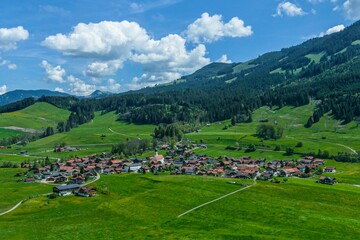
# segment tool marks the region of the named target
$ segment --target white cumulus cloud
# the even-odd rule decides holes
[[[330,28],[324,32],[320,33],[320,37],[334,33],[339,32],[345,29],[345,27],[342,23],[341,25],[337,25],[331,28]]]
[[[313,4],[321,3],[325,1],[323,0],[309,0],[307,1]]]
[[[223,54],[220,58],[215,61],[215,62],[224,63],[231,63],[233,62],[229,59],[228,58],[226,54]]]
[[[118,59],[119,61],[128,59],[132,54],[132,50],[137,49],[141,49],[144,44],[149,41],[149,37],[145,29],[141,28],[138,23],[125,21],[119,22],[103,21],[99,23],[88,23],[90,24],[79,23],[70,34],[58,34],[47,37],[43,42],[44,45],[51,48],[59,51],[66,55],[89,58],[90,57],[104,60],[111,60]]]
[[[28,39],[29,35],[29,32],[21,26],[19,26],[15,28],[0,28],[0,50],[4,51],[13,50],[17,48],[17,42],[22,41]]]
[[[117,71],[123,67],[122,61],[118,60],[110,60],[112,61],[100,62],[94,62],[88,65],[86,70],[85,71],[85,75],[96,78],[98,77],[110,75],[114,75]]]
[[[95,90],[99,89],[103,91],[115,92],[119,92],[122,86],[113,79],[108,79],[106,85],[102,85],[98,86],[94,84],[89,84],[82,80],[72,75],[67,76],[67,80],[69,84],[69,92],[72,94],[79,96],[85,96],[89,95],[95,91]]]
[[[65,92],[63,88],[59,87],[57,87],[53,90],[55,91],[63,93]]]
[[[6,67],[10,70],[15,70],[17,69],[17,65],[13,63],[10,62],[12,61],[6,60],[1,60],[1,57],[0,60],[0,67],[4,66],[8,66]]]
[[[131,89],[136,89],[166,82],[180,78],[182,74],[193,72],[202,67],[210,63],[210,59],[205,57],[206,53],[206,49],[204,45],[200,44],[191,51],[187,51],[185,46],[186,40],[180,36],[175,34],[172,34],[158,40],[149,41],[145,49],[132,57],[132,61],[139,63],[141,63],[142,69],[144,73],[141,77],[135,77],[129,87]]]
[[[177,79],[183,74],[188,74],[211,62],[206,56],[206,47],[201,44],[190,50],[186,49],[186,39],[176,34],[171,34],[158,40],[153,38],[137,23],[125,21],[119,22],[103,21],[105,22],[85,24],[81,23],[74,27],[74,30],[68,34],[58,34],[48,37],[43,41],[43,45],[59,51],[66,55],[88,59],[92,61],[84,71],[84,75],[96,78],[111,75],[115,75],[118,70],[122,68],[125,61],[132,61],[140,64],[144,73],[142,77],[134,78],[133,87],[135,82],[139,82],[139,86],[145,85],[147,86]],[[229,22],[227,28],[229,33],[236,34],[237,29],[235,27],[237,19]]]
[[[82,80],[73,76],[74,75],[71,75],[67,77],[67,81],[69,82],[69,92],[72,94],[79,96],[85,96],[90,94],[96,90],[96,86],[92,84],[88,84]]]
[[[302,9],[302,8],[297,6],[294,4],[290,2],[280,2],[277,7],[276,14],[273,15],[274,17],[286,15],[287,16],[293,17],[296,16],[301,16],[306,14]]]
[[[59,65],[54,67],[45,60],[43,60],[40,65],[43,69],[44,67],[47,76],[46,79],[51,82],[57,82],[62,83],[65,81],[64,78],[66,74],[66,71],[60,66]]]
[[[121,87],[122,86],[113,79],[108,79],[107,81],[107,85],[103,86],[100,86],[99,89],[103,91],[118,92],[120,91]]]
[[[343,8],[347,18],[349,19],[356,20],[360,19],[360,1],[358,0],[346,0],[343,5]]]
[[[253,34],[251,26],[245,26],[244,21],[237,17],[233,17],[227,24],[222,21],[222,16],[216,14],[212,16],[205,12],[200,17],[187,27],[187,29],[184,34],[188,40],[195,43],[206,42],[208,43],[216,41],[224,37],[247,37]]]
[[[0,87],[0,95],[2,95],[6,93],[7,91],[7,87],[8,86],[4,85]]]

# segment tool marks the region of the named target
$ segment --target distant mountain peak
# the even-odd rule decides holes
[[[6,105],[10,103],[22,100],[26,98],[32,97],[36,99],[41,97],[44,96],[62,96],[67,97],[65,96],[70,96],[69,94],[56,91],[53,91],[41,89],[42,90],[18,90],[10,91],[2,95],[0,95],[0,106]]]
[[[100,98],[107,97],[111,95],[113,95],[113,93],[105,91],[97,90],[94,91],[94,92],[87,96],[85,97],[88,98]]]

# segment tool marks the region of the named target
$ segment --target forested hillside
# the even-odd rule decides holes
[[[90,121],[94,115],[94,111],[101,111],[105,113],[116,110],[119,119],[132,123],[143,124],[153,124],[181,122],[212,122],[235,117],[238,122],[252,121],[251,112],[265,105],[282,107],[286,105],[295,106],[300,106],[313,102],[317,104],[316,110],[304,125],[309,127],[320,119],[323,114],[330,112],[335,118],[347,123],[360,116],[360,101],[359,97],[360,83],[360,22],[356,22],[351,26],[340,32],[322,37],[309,40],[300,45],[265,54],[257,58],[244,63],[232,64],[213,63],[199,70],[172,83],[136,91],[132,91],[99,99],[77,99],[70,97],[61,98],[57,97],[43,97],[37,100],[50,103],[56,106],[70,110],[72,113],[67,121],[62,123],[58,127],[58,131],[66,131],[80,124]],[[12,111],[33,103],[28,98],[25,102],[20,102],[1,108],[1,112]]]

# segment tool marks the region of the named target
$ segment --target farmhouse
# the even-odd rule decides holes
[[[332,185],[336,183],[336,178],[329,177],[323,176],[321,176],[319,180],[317,182],[319,183]]]
[[[59,195],[60,196],[66,195],[73,192],[74,191],[80,188],[81,187],[77,184],[68,184],[70,185],[65,185],[57,186],[53,188],[53,191]]]
[[[335,173],[336,172],[336,168],[334,167],[328,166],[324,168],[324,172],[331,173]]]
[[[135,163],[137,164],[133,163],[135,164],[131,164],[129,165],[124,167],[124,171],[127,172],[138,172],[139,170],[142,166],[140,163]]]
[[[94,187],[88,186],[84,186],[86,187],[82,187],[76,192],[78,196],[89,197],[96,195],[96,189]]]
[[[301,174],[301,171],[297,168],[282,168],[284,169],[280,170],[279,175],[281,177],[287,177],[299,175]]]
[[[262,172],[258,178],[258,179],[263,180],[268,180],[272,178],[272,174],[264,172]]]
[[[27,178],[23,181],[27,183],[35,182],[35,178]]]

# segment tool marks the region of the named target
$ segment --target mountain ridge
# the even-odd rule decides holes
[[[2,95],[0,95],[0,106],[4,106],[9,104],[29,98],[39,99],[43,96],[60,97],[75,97],[80,99],[91,98],[96,98],[96,99],[108,97],[112,95],[114,95],[114,93],[98,90],[96,90],[90,94],[86,96],[76,96],[66,93],[55,91],[48,90],[44,89],[33,90],[29,90],[15,89],[17,90],[9,91]]]
[[[186,122],[213,122],[235,117],[243,121],[251,121],[251,112],[262,106],[276,106],[281,107],[288,105],[296,107],[309,104],[313,99],[317,100],[317,109],[309,119],[308,126],[317,121],[324,113],[331,112],[335,118],[342,120],[346,123],[360,116],[360,102],[359,98],[360,86],[360,22],[356,22],[342,31],[321,37],[308,40],[299,45],[267,53],[246,62],[233,64],[213,63],[193,73],[171,83],[113,95],[98,99],[90,98],[67,101],[60,99],[42,99],[55,105],[78,111],[82,114],[88,111],[98,111],[105,112],[116,111],[120,120],[141,124],[146,123],[156,124],[163,123],[167,124],[179,121]],[[80,122],[85,122],[90,119],[84,118]],[[73,119],[79,118],[77,114]]]

